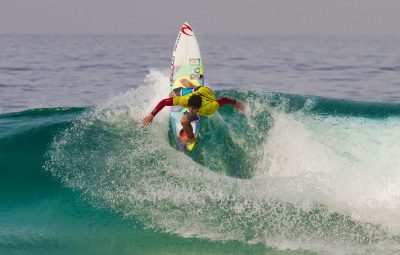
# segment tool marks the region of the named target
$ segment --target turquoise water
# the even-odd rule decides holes
[[[391,157],[399,148],[392,143],[400,134],[397,130],[400,119],[400,106],[393,104],[366,103],[258,92],[219,91],[218,95],[235,97],[247,102],[255,111],[246,115],[238,114],[230,107],[222,108],[219,115],[205,119],[201,142],[188,158],[174,149],[166,113],[149,129],[142,129],[138,115],[142,99],[140,88],[126,93],[97,108],[45,108],[1,115],[1,161],[3,168],[1,175],[1,251],[7,253],[49,254],[54,253],[87,253],[106,254],[113,253],[156,254],[304,254],[337,252],[337,248],[354,254],[377,253],[382,251],[396,252],[398,245],[397,226],[400,220],[392,206],[396,201],[396,191],[386,187],[397,183],[396,159]],[[368,160],[372,153],[346,141],[349,135],[356,137],[355,141],[369,148],[373,145],[374,159]],[[377,169],[385,159],[385,168]],[[387,151],[381,155],[375,152],[383,149]],[[370,207],[371,200],[380,207]],[[297,158],[289,159],[290,154],[296,154]],[[386,191],[385,198],[381,196],[382,189]],[[139,104],[128,104],[132,99]]]
[[[243,37],[230,44],[222,38],[213,38],[213,44],[205,42],[204,54],[211,63],[206,79],[215,80],[217,95],[236,98],[244,102],[247,109],[244,114],[238,113],[230,106],[222,107],[216,115],[203,118],[200,142],[188,156],[176,151],[166,109],[161,111],[150,128],[141,128],[141,120],[168,92],[168,70],[162,66],[168,60],[170,52],[163,42],[169,38],[155,37],[145,46],[141,37],[33,37],[3,36],[1,43],[10,51],[1,53],[0,116],[0,254],[396,254],[400,252],[400,236],[399,191],[400,115],[397,56],[396,40],[372,39],[366,42],[356,38],[256,38],[250,43],[256,49],[249,57],[235,58],[239,53],[244,56]],[[296,51],[296,40],[303,43],[302,51]],[[88,44],[100,39],[99,43],[92,48]],[[40,45],[44,44],[54,52],[45,51]],[[336,65],[340,59],[339,55],[347,65]],[[220,47],[230,54],[224,56]],[[307,49],[315,47],[315,54]],[[358,86],[366,86],[356,93]],[[299,86],[293,84],[298,78]]]

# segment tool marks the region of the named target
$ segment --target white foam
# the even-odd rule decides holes
[[[328,205],[331,210],[343,211],[351,215],[356,220],[380,224],[396,232],[400,231],[400,216],[398,212],[400,208],[400,156],[400,119],[396,118],[382,119],[372,119],[357,117],[319,117],[296,113],[290,114],[276,111],[273,115],[274,123],[263,147],[263,157],[259,163],[255,179],[264,179],[271,186],[275,182],[281,184],[281,191],[278,196],[292,202],[313,203],[322,203]],[[273,193],[268,187],[261,191],[268,195]],[[262,181],[258,180],[259,186]]]
[[[141,121],[168,92],[168,74],[153,69],[145,80],[144,85],[99,104],[90,116],[86,116],[71,129],[67,130],[53,143],[47,168],[67,184],[100,201],[100,206],[105,206],[125,215],[139,220],[148,228],[153,228],[187,237],[197,237],[215,240],[238,240],[253,243],[262,242],[274,247],[285,249],[290,248],[328,251],[330,242],[346,250],[349,241],[343,240],[334,232],[322,237],[318,231],[323,231],[323,224],[329,221],[329,213],[337,212],[341,215],[348,215],[367,224],[379,223],[395,232],[400,221],[398,213],[399,182],[398,157],[400,136],[398,119],[374,120],[359,118],[324,118],[312,116],[303,112],[285,113],[282,109],[269,107],[274,122],[260,151],[263,156],[257,165],[258,169],[253,179],[247,180],[233,178],[211,171],[170,146],[168,140],[168,111],[164,109],[158,114],[150,128],[141,129]],[[310,223],[316,230],[309,233],[301,218],[316,205],[323,205],[326,211],[317,216],[322,218]],[[367,225],[365,234],[350,229],[346,235],[364,236],[369,234]],[[87,139],[93,134],[103,135],[94,139],[98,144],[93,148]],[[293,236],[293,224],[298,224],[305,230]],[[338,222],[337,229],[347,231],[345,223]],[[381,233],[372,229],[370,235]],[[259,104],[254,111],[259,109],[266,106]]]

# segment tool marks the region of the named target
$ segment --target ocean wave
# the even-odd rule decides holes
[[[296,249],[325,250],[334,245],[362,254],[367,250],[377,252],[383,243],[388,251],[397,249],[400,230],[400,219],[398,213],[400,198],[399,186],[400,180],[398,155],[400,146],[400,105],[371,103],[242,90],[219,90],[216,95],[234,97],[246,103],[246,114],[237,113],[231,106],[222,107],[218,114],[203,119],[200,141],[188,156],[176,150],[169,124],[167,110],[161,111],[150,128],[141,128],[141,119],[167,92],[168,77],[163,73],[153,70],[146,78],[144,85],[116,97],[107,102],[89,109],[41,109],[0,115],[0,143],[2,154],[0,160],[10,162],[22,153],[16,149],[5,152],[9,146],[17,148],[21,146],[21,137],[25,137],[24,144],[35,144],[45,135],[39,152],[43,168],[64,185],[79,192],[96,205],[123,214],[126,218],[139,221],[147,228],[183,236],[217,240],[238,240],[251,243],[261,243],[281,249]]]

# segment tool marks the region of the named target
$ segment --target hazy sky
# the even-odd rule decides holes
[[[193,26],[197,34],[294,34],[400,34],[400,0],[229,0],[122,0],[0,0],[0,33],[59,34],[175,34],[179,26],[186,20]]]

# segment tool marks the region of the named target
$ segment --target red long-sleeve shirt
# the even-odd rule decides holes
[[[171,98],[168,98],[161,100],[151,113],[154,116],[161,110],[166,106],[173,106],[173,97],[169,97]],[[230,104],[235,105],[237,100],[224,97],[223,97],[219,99],[216,99],[220,106],[227,105],[225,104]]]

